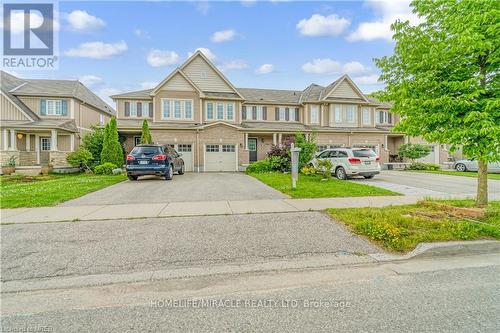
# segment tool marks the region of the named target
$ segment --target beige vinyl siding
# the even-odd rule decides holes
[[[161,88],[161,90],[166,90],[185,91],[195,91],[194,87],[180,74],[178,73],[169,79]]]
[[[126,118],[126,119],[130,118],[149,119],[148,113],[144,113],[144,110],[143,112],[143,116],[141,117],[125,117],[125,102],[136,102],[147,103],[148,107],[149,107],[149,103],[153,102],[153,98],[149,99],[117,99],[116,102],[117,114],[117,118],[123,119]]]
[[[161,122],[198,123],[202,122],[201,114],[200,97],[198,93],[193,91],[173,91],[161,90],[154,96],[154,122]],[[194,101],[192,105],[193,119],[191,120],[162,120],[162,109],[161,102],[162,98],[176,99],[177,98],[181,100],[186,99]]]
[[[71,99],[58,97],[57,96],[51,97],[36,97],[18,96],[18,97],[28,108],[34,112],[39,116],[42,118],[47,119],[70,119],[71,117]],[[51,115],[41,116],[40,111],[40,100],[43,100],[41,99],[48,100],[52,99],[57,100],[67,100],[68,102],[68,115],[66,116],[57,116]]]
[[[330,93],[328,97],[333,98],[349,98],[358,99],[362,98],[351,86],[348,82],[344,80]]]
[[[0,107],[1,111],[0,116],[0,120],[29,120],[29,119],[24,113],[20,111],[18,107],[14,104],[5,96],[3,94],[0,94]]]
[[[235,92],[214,69],[201,57],[196,57],[186,66],[182,70],[186,75],[199,89],[203,91],[216,92]]]
[[[57,142],[58,150],[61,151],[71,151],[71,148],[70,135],[58,135]]]

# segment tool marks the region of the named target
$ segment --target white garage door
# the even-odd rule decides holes
[[[183,155],[181,156],[184,161],[185,169],[186,172],[193,171],[194,169],[193,149],[193,145],[191,144],[168,144],[172,147],[179,153]]]
[[[205,171],[237,171],[237,158],[236,145],[232,144],[207,144],[205,147]]]

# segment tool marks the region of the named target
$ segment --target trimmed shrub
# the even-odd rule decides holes
[[[317,171],[315,167],[313,166],[305,166],[300,169],[300,172],[305,175],[312,175],[317,173]]]
[[[407,168],[410,170],[417,170],[432,171],[436,171],[440,170],[440,166],[436,164],[428,163],[423,163],[415,162],[417,163],[413,163]]]
[[[67,155],[66,159],[69,164],[75,167],[89,169],[88,163],[92,161],[93,157],[92,153],[88,150],[84,148],[80,147],[78,150]]]
[[[317,162],[317,173],[322,175],[325,178],[331,178],[332,176],[332,170],[333,166],[330,160],[326,159],[318,159]]]
[[[399,151],[399,155],[400,157],[410,159],[413,164],[415,160],[426,156],[431,152],[431,148],[429,146],[420,144],[412,144],[408,143],[410,144],[404,144],[400,146]]]
[[[114,169],[118,169],[116,165],[112,163],[107,162],[105,163],[104,163],[95,167],[94,170],[95,173],[101,175],[112,175]]]
[[[273,171],[272,165],[269,158],[267,159],[261,160],[253,163],[249,165],[246,169],[246,173],[262,173],[269,172]]]
[[[111,163],[117,166],[122,166],[124,163],[124,158],[123,149],[119,141],[119,137],[117,127],[116,119],[114,116],[106,126],[104,134],[104,138],[103,147],[101,154],[101,164],[107,163]]]
[[[82,140],[82,144],[81,147],[89,151],[92,155],[92,159],[88,163],[89,167],[93,168],[95,166],[101,164],[101,153],[103,148],[104,134],[105,130],[103,127],[99,127],[92,125],[91,127],[92,131],[84,136]]]
[[[143,121],[141,135],[140,143],[143,144],[151,144],[152,142],[152,138],[148,124],[147,120],[145,118]]]

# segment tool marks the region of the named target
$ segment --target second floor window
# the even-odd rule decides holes
[[[349,123],[354,123],[355,121],[355,107],[351,105],[347,105],[349,106],[346,106],[346,121]]]
[[[126,101],[124,104],[125,109],[124,111],[125,117],[152,117],[153,109],[153,103],[151,102],[142,102]]]
[[[130,116],[133,117],[137,117],[137,103],[132,102],[131,104],[130,102]]]
[[[193,104],[192,100],[170,99],[161,99],[161,118],[164,120],[172,119],[177,120],[193,120]]]
[[[369,125],[371,122],[370,110],[366,108],[363,108],[362,111],[362,123],[365,125]]]
[[[311,105],[311,123],[314,124],[319,124],[319,107],[316,105]]]
[[[205,111],[206,109],[205,118],[207,120],[221,120],[234,121],[235,117],[235,104],[232,102],[205,102]]]
[[[392,115],[390,112],[386,111],[378,111],[377,114],[377,123],[382,124],[392,124]]]
[[[343,121],[342,112],[342,107],[339,105],[335,105],[335,122],[337,123],[341,123]]]
[[[66,100],[46,100],[42,99],[41,101],[40,99],[40,114],[43,116],[67,116],[68,114],[68,101]]]
[[[99,123],[100,125],[104,125],[105,121],[105,119],[104,115],[100,114],[99,117]]]

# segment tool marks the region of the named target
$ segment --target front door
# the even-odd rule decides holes
[[[250,163],[258,161],[257,160],[257,139],[255,138],[248,138],[248,143],[249,157],[249,161]]]

